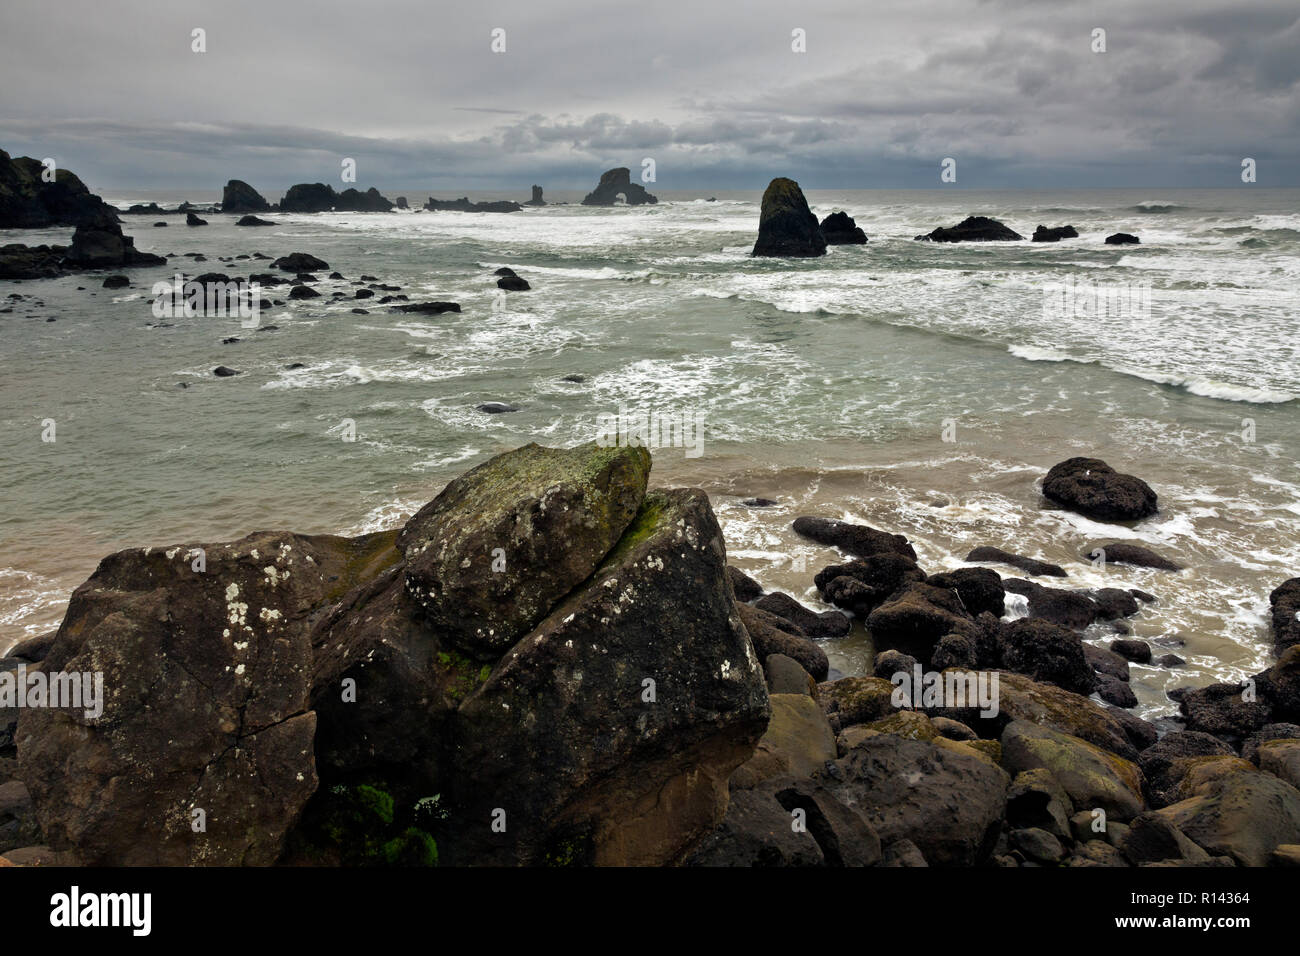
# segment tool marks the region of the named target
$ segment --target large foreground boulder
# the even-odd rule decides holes
[[[1117,472],[1101,459],[1075,457],[1059,463],[1049,470],[1043,482],[1043,494],[1052,501],[1088,517],[1103,521],[1135,521],[1157,513],[1157,495],[1145,481],[1134,476]]]
[[[778,177],[771,181],[762,198],[758,237],[751,254],[758,257],[817,257],[826,253],[827,241],[798,184],[790,178]]]
[[[104,674],[103,714],[81,708],[25,708],[15,729],[5,720],[0,749],[16,745],[21,775],[48,845],[84,863],[152,865],[310,863],[678,863],[724,818],[730,775],[753,754],[771,715],[763,671],[733,599],[721,532],[704,493],[692,490],[644,491],[649,462],[645,450],[580,448],[566,452],[529,446],[465,475],[403,528],[352,539],[265,532],[232,544],[129,551],[109,557],[75,595],[42,667]],[[485,631],[469,603],[476,575],[496,574],[512,582],[494,592],[504,607]]]

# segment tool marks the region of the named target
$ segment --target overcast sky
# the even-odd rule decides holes
[[[1300,186],[1300,4],[1293,0],[843,0],[744,0],[600,0],[366,0],[1,0],[0,10],[0,146],[15,155],[52,156],[97,189],[217,188],[237,177],[271,192],[301,181],[340,182],[341,159],[356,159],[359,186],[515,191],[535,182],[553,189],[587,189],[605,168],[655,158],[660,189],[758,188],[775,175],[790,175],[809,188],[938,187],[941,159],[956,158],[958,187],[1238,186],[1243,156],[1257,160],[1259,185]],[[191,52],[193,29],[206,29],[207,53]],[[1092,52],[1094,27],[1106,30],[1106,53]],[[505,30],[505,53],[491,51],[493,28]],[[806,31],[806,53],[791,51],[794,29]]]

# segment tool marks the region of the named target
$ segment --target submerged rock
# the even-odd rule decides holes
[[[885,532],[863,525],[811,516],[802,516],[795,519],[792,526],[796,533],[819,543],[838,548],[855,557],[866,558],[876,554],[891,552],[901,554],[915,561],[915,552],[905,536]]]
[[[759,234],[751,254],[758,257],[817,257],[825,254],[827,243],[816,218],[811,211],[798,184],[789,178],[779,177],[772,180],[763,195],[760,215]]]
[[[1104,243],[1110,245],[1139,244],[1140,240],[1137,236],[1125,233],[1115,233],[1105,238]]]
[[[1068,577],[1067,572],[1058,565],[1008,552],[996,547],[982,546],[974,549],[967,555],[965,560],[971,562],[1004,563],[1036,576],[1045,576]]]
[[[271,221],[261,219],[253,215],[245,215],[235,223],[238,226],[272,226],[277,224]]]

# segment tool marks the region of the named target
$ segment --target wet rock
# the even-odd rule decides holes
[[[817,220],[811,211],[798,184],[789,178],[779,177],[772,180],[765,191],[762,199],[758,237],[751,254],[757,257],[813,257],[825,255],[827,244]]]
[[[965,560],[973,562],[1001,563],[1016,567],[1032,575],[1041,576],[1067,577],[1067,572],[1058,565],[1008,552],[996,547],[982,546],[974,549],[968,554]]]
[[[1097,603],[1088,593],[1046,587],[1024,579],[1009,578],[1002,581],[1005,591],[1023,595],[1028,601],[1029,616],[1075,630],[1082,630],[1096,619],[1099,608]]]
[[[111,289],[124,288],[130,286],[130,281],[129,277],[119,274],[109,276],[104,279],[101,287]]]
[[[1284,649],[1300,643],[1300,576],[1289,580],[1280,585],[1270,593],[1271,619],[1274,642],[1279,649]]]
[[[1067,629],[1043,620],[1021,619],[1003,625],[999,630],[998,641],[1000,663],[1003,668],[1028,676],[1036,681],[1050,683],[1082,695],[1090,694],[1096,687],[1097,679],[1085,656],[1083,643],[1078,635]]]
[[[1077,457],[1053,465],[1043,482],[1043,494],[1049,499],[1069,509],[1100,521],[1134,521],[1157,513],[1157,496],[1147,483],[1134,476],[1117,472],[1101,459]]]
[[[1098,675],[1096,690],[1103,701],[1120,708],[1131,708],[1137,706],[1138,700],[1135,693],[1129,684],[1108,675]]]
[[[815,575],[814,583],[825,600],[858,616],[864,618],[889,597],[910,583],[924,581],[926,576],[917,566],[913,559],[896,551],[886,551],[844,564],[827,566]]]
[[[1111,642],[1108,650],[1132,662],[1144,664],[1150,662],[1152,658],[1151,646],[1141,639],[1118,639]]]
[[[1119,232],[1106,237],[1104,241],[1106,245],[1114,245],[1137,244],[1141,241],[1137,236],[1130,234]]]
[[[951,590],[933,587],[925,583],[912,583],[871,612],[866,621],[867,628],[878,643],[899,649],[925,663],[929,662],[935,645],[941,638],[953,632],[964,633],[975,629],[974,621],[965,610],[958,596]]]
[[[166,265],[166,258],[135,250],[133,238],[123,234],[120,224],[112,213],[104,212],[96,218],[86,220],[77,226],[63,264],[65,269],[96,269],[120,266],[141,266]]]
[[[1049,227],[1039,224],[1033,234],[1032,241],[1037,242],[1056,242],[1066,238],[1077,238],[1079,234],[1072,225],[1068,225],[1057,227]]]
[[[849,619],[841,613],[831,611],[819,613],[810,610],[788,595],[780,592],[773,592],[758,600],[755,607],[784,618],[797,626],[808,636],[814,638],[841,637],[849,633],[851,626]]]
[[[817,699],[816,681],[797,661],[783,654],[770,654],[764,661],[764,670],[770,695],[785,694],[802,694]]]
[[[1127,682],[1130,678],[1129,664],[1128,660],[1110,650],[1085,643],[1083,647],[1085,657],[1091,667],[1099,674],[1105,674],[1118,680]]]
[[[750,638],[757,657],[761,661],[773,654],[783,654],[795,660],[817,680],[825,680],[829,670],[829,663],[824,651],[798,628],[782,618],[748,605],[740,604],[736,608]]]
[[[1167,734],[1156,743],[1142,752],[1140,763],[1146,782],[1151,805],[1156,808],[1165,806],[1177,799],[1177,788],[1188,768],[1187,760],[1206,757],[1232,757],[1234,752],[1226,743],[1206,733],[1190,731],[1182,731]]]
[[[1127,542],[1112,542],[1090,550],[1083,556],[1090,557],[1099,550],[1104,554],[1104,560],[1108,563],[1129,565],[1171,571],[1181,571],[1184,567],[1168,559],[1145,547]]]
[[[329,270],[329,265],[324,261],[308,253],[296,252],[276,259],[271,263],[271,267],[298,274],[309,273],[315,270]]]
[[[732,585],[735,596],[738,601],[745,603],[752,602],[764,594],[763,589],[756,581],[734,566],[728,565],[727,570],[727,575]]]
[[[1237,742],[1269,723],[1271,711],[1266,701],[1248,699],[1242,684],[1219,683],[1187,692],[1180,701],[1180,711],[1186,716],[1186,727],[1190,731],[1207,733],[1231,742]]]
[[[296,285],[291,288],[288,296],[290,300],[302,300],[320,297],[320,293],[308,286],[304,285]]]
[[[858,558],[866,558],[876,554],[891,552],[903,555],[915,562],[916,553],[905,536],[881,531],[870,527],[837,520],[802,515],[793,522],[795,532],[818,543],[838,548]]]
[[[192,212],[186,213],[186,225],[192,227],[209,225],[207,221],[201,218]]]
[[[892,701],[895,686],[888,680],[877,677],[846,677],[833,681],[818,683],[818,695],[829,716],[838,719],[841,728],[870,723],[895,714],[897,710]]]
[[[499,414],[512,413],[520,411],[519,407],[511,404],[498,402],[488,402],[475,406],[476,409],[487,414]]]
[[[998,617],[1004,613],[1005,593],[999,574],[989,569],[981,568],[964,568],[930,576],[925,583],[934,587],[955,590],[967,612],[973,617],[985,612],[991,613]]]
[[[507,291],[527,291],[531,289],[530,284],[522,278],[517,276],[503,276],[497,280],[497,288]]]
[[[820,226],[823,237],[828,245],[855,244],[866,244],[868,239],[865,233],[855,222],[852,217],[841,211],[829,215],[821,221]]]
[[[265,220],[250,214],[242,217],[236,222],[236,226],[262,227],[267,226],[272,226],[276,224],[272,221]]]
[[[241,372],[222,365],[213,369],[213,374],[218,377],[230,377],[239,375]]]
[[[459,303],[440,301],[413,303],[395,306],[389,309],[393,312],[423,314],[442,314],[448,312],[462,312]],[[406,298],[402,296],[398,298]]]
[[[996,241],[1008,241],[1023,240],[1024,237],[1015,232],[997,220],[981,216],[970,216],[954,227],[940,227],[925,235],[916,237],[916,239],[940,242]]]

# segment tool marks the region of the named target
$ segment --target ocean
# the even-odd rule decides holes
[[[807,191],[817,216],[845,209],[871,239],[812,260],[751,259],[760,192],[677,194],[652,187],[658,206],[581,208],[581,193],[547,195],[570,203],[506,214],[431,213],[278,215],[274,228],[240,228],[216,213],[205,228],[153,228],[154,216],[122,217],[141,250],[208,258],[133,271],[131,289],[102,290],[97,274],[0,285],[14,311],[0,316],[0,465],[6,504],[0,516],[0,649],[58,626],[69,594],[105,555],[120,548],[233,539],[260,528],[353,534],[398,524],[455,476],[500,451],[531,441],[562,446],[592,440],[610,416],[650,415],[703,425],[701,446],[657,449],[652,484],[701,486],[713,498],[732,564],[820,609],[811,576],[836,555],[794,535],[789,524],[800,513],[845,518],[909,536],[926,571],[959,567],[970,548],[991,544],[1065,565],[1071,576],[1050,586],[1144,588],[1159,599],[1129,621],[1135,635],[1188,661],[1182,668],[1131,667],[1143,717],[1171,712],[1166,689],[1245,677],[1269,664],[1268,592],[1300,571],[1300,402],[1300,191],[1283,189],[1022,191]],[[155,318],[149,286],[179,270],[246,277],[269,263],[220,257],[301,252],[323,258],[344,280],[317,273],[323,297],[272,308],[251,331],[235,317]],[[1135,525],[1105,525],[1044,505],[1038,486],[1048,466],[1074,455],[1097,456],[1148,481],[1160,495],[1160,514]],[[994,216],[1027,237],[1037,225],[1074,224],[1081,237],[1056,243],[936,244],[912,238],[973,214]],[[1083,554],[1109,540],[1136,540],[1187,566],[1181,574],[1090,563]],[[404,315],[350,296],[364,273],[416,300],[456,300],[461,314]],[[832,666],[847,674],[869,672],[874,650],[860,623],[848,638],[825,643]],[[218,196],[108,192],[110,203],[216,201]],[[68,242],[70,229],[0,231],[0,242]],[[533,286],[499,301],[493,269],[509,265]],[[1114,231],[1140,235],[1138,246],[1103,245]],[[489,416],[476,405],[507,402],[520,411]],[[1104,645],[1111,630],[1098,624],[1085,636]],[[778,501],[765,509],[743,504],[753,495]],[[215,378],[218,364],[242,374]]]

